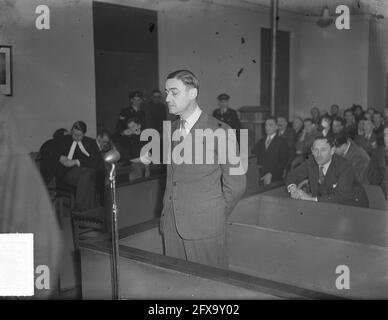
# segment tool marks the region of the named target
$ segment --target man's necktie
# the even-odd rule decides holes
[[[318,179],[319,184],[324,184],[325,175],[324,174],[323,170],[323,166],[319,166],[319,181]]]
[[[265,147],[267,150],[270,144],[272,139],[270,138],[272,137],[267,137],[265,144]]]

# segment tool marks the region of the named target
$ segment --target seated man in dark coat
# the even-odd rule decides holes
[[[273,182],[278,181],[283,179],[283,173],[289,158],[289,156],[287,140],[277,135],[278,128],[276,118],[274,117],[270,117],[266,119],[265,124],[266,137],[262,138],[253,148],[252,153],[256,155],[258,165],[261,166],[260,171],[260,179],[267,185]]]
[[[104,163],[99,149],[95,140],[85,136],[87,128],[83,121],[76,121],[72,127],[71,131],[71,135],[64,137],[58,145],[57,159],[60,164],[57,171],[56,178],[60,181],[62,181],[71,186],[76,187],[76,194],[75,205],[77,210],[83,211],[97,206],[95,188],[100,192],[103,186],[95,184],[98,182],[102,184],[104,171]]]
[[[312,148],[312,152],[313,156],[308,159],[289,173],[286,179],[286,183],[287,189],[293,199],[297,199],[324,202],[336,203],[346,205],[364,207],[369,207],[368,199],[364,188],[356,178],[352,167],[348,161],[335,154],[334,138],[330,135],[326,137],[322,136],[316,137]],[[307,178],[309,183],[311,194],[308,194],[296,186]]]
[[[368,179],[370,184],[375,185],[380,185],[388,201],[388,127],[385,127],[384,132],[383,130],[384,136],[384,142],[380,139],[377,140],[377,148],[373,149],[368,170]]]
[[[40,157],[40,171],[42,175],[44,181],[47,186],[53,179],[55,175],[56,170],[58,166],[58,162],[56,157],[57,153],[56,149],[59,142],[63,136],[68,135],[68,130],[62,128],[55,131],[52,139],[46,141],[41,147],[39,151]]]
[[[334,136],[335,141],[336,153],[337,154],[347,160],[352,166],[356,177],[359,182],[363,184],[368,184],[367,175],[367,171],[369,164],[370,159],[369,156],[364,149],[360,147],[351,140],[344,128],[340,133]]]
[[[240,120],[237,113],[234,109],[229,108],[229,102],[230,96],[227,94],[223,93],[217,96],[218,103],[218,109],[214,110],[213,115],[215,118],[229,125],[231,128],[236,130],[236,135],[237,141],[239,141],[239,137],[241,126]]]

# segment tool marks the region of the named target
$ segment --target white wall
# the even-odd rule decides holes
[[[369,19],[362,17],[351,17],[350,24],[350,30],[337,30],[334,25],[323,29],[319,28],[312,22],[302,22],[298,30],[299,36],[295,38],[294,53],[296,57],[294,66],[293,79],[294,106],[293,115],[308,116],[311,107],[316,106],[322,110],[328,110],[332,104],[336,103],[343,109],[350,107],[355,103],[365,107],[367,103],[368,75]]]
[[[27,146],[31,150],[35,150],[59,127],[69,127],[75,120],[82,119],[88,123],[90,136],[94,136],[96,124],[92,10],[92,0],[68,1],[48,0],[51,11],[51,31],[37,31],[34,26],[34,11],[37,4],[42,4],[37,0],[15,0],[16,6],[7,10],[12,14],[5,14],[1,7],[0,18],[7,18],[4,28],[0,29],[0,39],[2,43],[11,44],[14,49],[14,96],[6,99],[6,103],[16,112],[19,125]],[[237,108],[243,105],[260,104],[260,27],[270,27],[270,11],[251,5],[242,5],[238,0],[190,1],[184,2],[176,0],[157,1],[153,0],[106,0],[105,2],[129,5],[150,9],[158,10],[159,54],[159,77],[162,90],[167,73],[180,68],[190,68],[200,79],[200,104],[210,113],[216,105],[216,95],[225,91],[231,95],[231,106]],[[365,106],[375,95],[375,85],[368,85],[375,78],[373,73],[368,73],[369,53],[369,20],[364,18],[351,18],[351,31],[339,31],[334,28],[320,29],[314,23],[315,19],[287,14],[280,12],[279,29],[291,32],[290,115],[308,115],[312,104],[326,110],[332,103],[337,103],[342,107],[350,107],[354,102]],[[241,76],[236,77],[240,68],[245,68]],[[241,45],[241,37],[245,38],[245,43]]]
[[[92,22],[92,2],[88,0],[74,1],[44,1],[49,5],[51,20],[51,29],[42,31],[35,28],[35,8],[43,1],[35,0],[15,0],[12,8],[1,1],[0,14],[4,28],[0,30],[0,43],[12,45],[13,49],[13,97],[5,97],[5,103],[13,112],[25,144],[31,150],[38,150],[41,144],[50,137],[55,130],[61,127],[69,128],[77,120],[84,120],[88,126],[88,135],[95,136],[96,127],[93,35]]]

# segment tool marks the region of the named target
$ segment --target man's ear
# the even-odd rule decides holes
[[[196,88],[190,88],[189,91],[189,97],[191,100],[195,100],[197,98],[198,94],[198,89]]]

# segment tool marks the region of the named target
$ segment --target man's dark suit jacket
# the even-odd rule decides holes
[[[368,170],[368,179],[370,184],[375,185],[379,185],[382,189],[386,196],[388,196],[388,157],[385,150],[385,146],[379,146],[373,150]]]
[[[354,170],[355,176],[359,182],[365,184],[368,182],[367,175],[368,168],[370,159],[369,156],[364,149],[360,147],[352,141],[351,140],[349,148],[347,152],[344,157],[347,160],[352,164]]]
[[[77,159],[80,161],[81,167],[84,167],[96,169],[99,174],[103,174],[104,170],[104,164],[101,153],[99,149],[95,140],[86,136],[82,139],[82,143],[85,149],[89,154],[91,156],[87,157],[84,153],[83,154],[77,144],[72,160]],[[56,172],[56,178],[62,179],[64,176],[71,168],[66,167],[59,163],[60,156],[67,156],[73,143],[73,139],[71,135],[63,137],[58,143],[57,152],[57,158],[58,166]]]
[[[295,154],[296,136],[296,134],[293,128],[289,127],[288,126],[282,135],[279,130],[278,136],[283,138],[287,140],[287,142],[289,150],[289,158],[293,157]]]
[[[352,206],[369,207],[369,202],[364,188],[356,178],[352,167],[349,162],[338,155],[334,154],[331,162],[325,176],[324,183],[327,193],[319,195],[318,190],[319,168],[313,156],[311,156],[299,166],[289,173],[286,179],[286,186],[293,184],[297,185],[305,179],[307,178],[309,182],[311,192],[313,197],[317,197],[319,202],[326,202]]]
[[[203,145],[203,158],[205,163],[206,153],[212,153],[214,157],[214,164],[193,164],[185,164],[187,163],[178,164],[172,163],[167,165],[167,169],[166,186],[163,203],[163,209],[161,217],[161,230],[164,231],[164,216],[172,212],[175,217],[177,231],[183,239],[203,239],[217,236],[225,232],[226,223],[226,219],[244,193],[246,186],[246,175],[231,175],[229,171],[231,167],[236,167],[226,161],[226,164],[218,164],[219,152],[216,139],[213,147],[209,146],[204,140]],[[230,127],[202,112],[199,118],[190,131],[192,138],[192,154],[194,159],[194,150],[195,144],[194,129],[230,129]],[[172,125],[172,133],[178,128],[179,121],[175,120]],[[235,138],[234,141],[229,140],[228,143],[236,144]],[[186,137],[183,143],[187,143],[188,137]]]
[[[267,137],[262,138],[253,148],[252,153],[256,155],[257,159],[257,163],[261,166],[260,173],[261,177],[268,173],[272,173],[272,182],[282,180],[283,178],[283,172],[288,161],[289,157],[289,151],[287,141],[283,138],[275,135],[266,151],[265,146],[265,142]]]
[[[376,133],[375,135],[374,131],[369,139],[366,139],[365,135],[357,135],[354,140],[355,143],[359,146],[363,148],[368,154],[370,156],[372,155],[372,151],[376,148],[377,138]]]
[[[239,140],[241,125],[241,123],[237,113],[234,109],[228,108],[227,108],[226,112],[222,113],[221,113],[220,109],[217,109],[213,111],[213,117],[225,123],[231,127],[231,128],[236,130],[236,135],[238,142]]]

